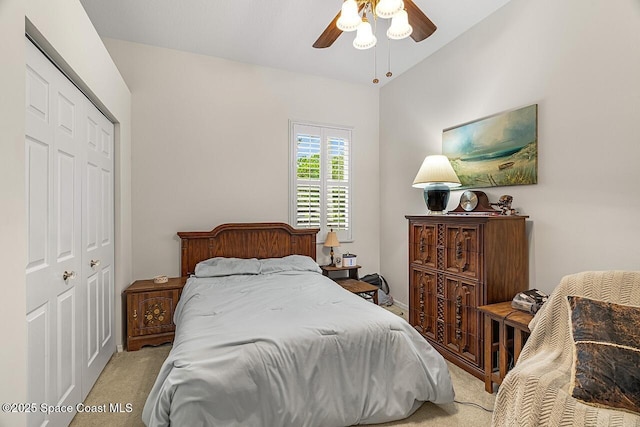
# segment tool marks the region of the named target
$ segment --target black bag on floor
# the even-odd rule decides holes
[[[384,277],[377,273],[374,273],[363,276],[360,280],[366,282],[375,286],[379,288],[378,295],[378,301],[379,305],[389,306],[393,304],[393,299],[389,293],[389,287],[387,282]]]

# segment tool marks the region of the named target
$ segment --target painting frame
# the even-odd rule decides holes
[[[442,143],[442,153],[448,158],[462,185],[456,189],[481,188],[537,184],[538,166],[538,104],[532,104],[527,106],[498,113],[448,128],[443,130]]]

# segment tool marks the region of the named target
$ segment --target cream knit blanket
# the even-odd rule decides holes
[[[570,331],[570,318],[567,296],[574,295],[615,303],[640,306],[640,271],[590,271],[567,276],[563,278],[548,300],[530,323],[529,328],[532,332],[514,369],[508,373],[499,389],[495,403],[492,425],[497,426],[640,426],[640,416],[622,411],[600,408],[584,404],[570,396],[570,387],[573,358],[573,346]]]

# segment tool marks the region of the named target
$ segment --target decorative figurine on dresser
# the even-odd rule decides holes
[[[409,223],[409,304],[410,308],[409,321],[445,358],[483,380],[485,364],[494,362],[483,360],[483,316],[476,307],[511,300],[515,294],[528,289],[528,246],[526,234],[526,216],[519,216],[510,212],[506,215],[492,208],[485,193],[480,191],[465,191],[461,197],[458,207],[446,214],[417,216],[407,215]]]

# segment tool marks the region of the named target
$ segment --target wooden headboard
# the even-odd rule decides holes
[[[320,229],[296,229],[285,223],[226,223],[218,226],[211,231],[201,232],[177,232],[181,240],[181,276],[187,276],[193,273],[198,262],[217,256],[243,258],[262,258],[281,257],[294,254],[306,255],[316,260],[316,235]]]

